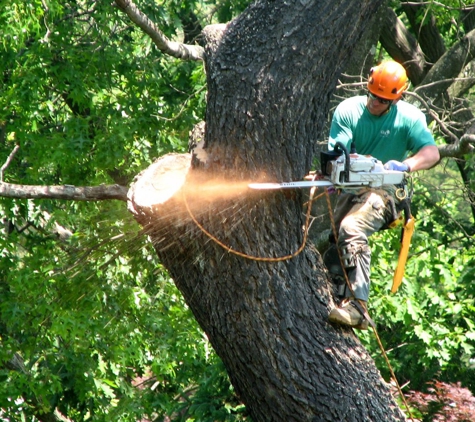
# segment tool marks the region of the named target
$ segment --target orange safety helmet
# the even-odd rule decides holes
[[[367,87],[370,92],[379,97],[391,100],[399,99],[403,93],[408,87],[408,79],[404,67],[400,64],[394,61],[387,61],[370,69]]]

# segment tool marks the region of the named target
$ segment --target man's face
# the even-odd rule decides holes
[[[384,99],[377,96],[369,92],[368,93],[367,106],[366,106],[368,110],[371,114],[376,116],[380,116],[386,112],[387,112],[391,105],[393,101]]]

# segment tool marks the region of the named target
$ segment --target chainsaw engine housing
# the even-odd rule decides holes
[[[345,153],[337,158],[326,163],[327,176],[334,185],[342,188],[346,188],[354,186],[360,186],[379,187],[385,185],[395,185],[400,184],[404,181],[405,173],[398,171],[385,170],[382,162],[371,156],[356,154],[349,154],[349,165],[347,165]]]

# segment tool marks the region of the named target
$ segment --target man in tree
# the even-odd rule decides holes
[[[387,61],[371,69],[367,85],[368,95],[349,98],[341,103],[335,111],[330,129],[329,150],[333,149],[338,142],[349,150],[352,145],[359,154],[370,155],[385,163],[384,169],[409,172],[432,168],[440,159],[439,152],[432,135],[427,126],[424,114],[414,106],[400,99],[409,84],[404,67],[397,62]],[[328,316],[330,321],[360,329],[367,329],[368,323],[364,316],[370,288],[370,267],[371,253],[368,243],[368,236],[388,226],[394,219],[394,210],[401,211],[402,202],[396,194],[398,187],[393,185],[386,185],[379,189],[364,188],[357,191],[343,192],[338,198],[335,214],[335,222],[338,234],[337,245],[333,244],[325,254],[325,260],[331,273],[339,267],[333,264],[341,258],[351,289],[344,283],[339,293],[344,298],[338,307],[333,309]],[[339,248],[339,255],[335,247]]]

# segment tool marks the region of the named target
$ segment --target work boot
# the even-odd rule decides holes
[[[369,324],[368,321],[362,314],[354,302],[358,299],[350,298],[346,298],[341,302],[339,306],[331,310],[329,317],[329,321],[335,323],[350,326],[356,329],[364,330],[368,329]],[[360,305],[366,310],[366,302],[359,300]]]

